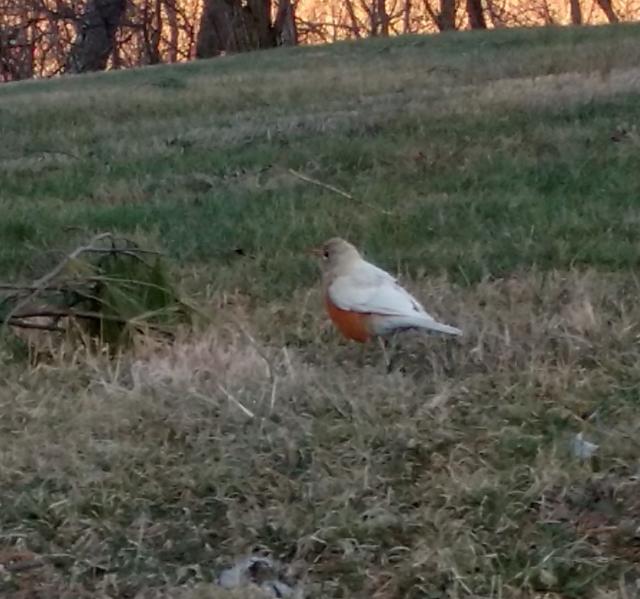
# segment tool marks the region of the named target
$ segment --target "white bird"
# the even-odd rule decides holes
[[[373,337],[379,337],[408,329],[422,329],[452,335],[461,335],[462,331],[455,327],[441,323],[434,319],[414,297],[399,284],[393,276],[362,258],[357,249],[350,243],[340,238],[333,238],[311,252],[321,258],[324,299],[327,311],[332,321],[346,338],[364,343]]]

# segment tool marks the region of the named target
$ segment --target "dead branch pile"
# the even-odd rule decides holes
[[[163,256],[157,252],[141,248],[133,241],[106,232],[93,237],[87,244],[78,247],[68,254],[49,272],[30,284],[0,284],[0,325],[3,331],[22,329],[33,329],[66,334],[72,329],[84,338],[88,337],[113,347],[128,343],[135,333],[156,333],[171,337],[175,325],[190,320],[191,310],[180,298],[171,280]]]

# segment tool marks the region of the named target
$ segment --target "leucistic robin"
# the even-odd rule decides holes
[[[322,274],[324,302],[329,316],[335,325],[346,338],[363,343],[374,337],[380,338],[387,367],[391,368],[381,337],[409,329],[421,329],[451,335],[462,335],[461,329],[437,322],[412,295],[399,285],[396,279],[388,273],[365,260],[351,243],[337,237],[328,240],[321,247],[312,249],[311,253],[320,258]]]

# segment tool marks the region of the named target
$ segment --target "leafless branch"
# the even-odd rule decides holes
[[[387,215],[391,215],[391,212],[370,204],[359,199],[350,194],[349,193],[334,186],[323,182],[290,168],[287,172],[301,180],[328,190],[350,200],[365,206],[370,209],[380,212]]]
[[[96,243],[102,240],[113,237],[111,233],[102,233],[93,237],[87,245],[78,247],[69,254],[54,268],[39,279],[34,282],[32,286],[34,289],[23,299],[17,302],[5,317],[3,328],[5,330],[12,318],[19,313],[30,304],[47,285],[51,281],[62,272],[67,265],[72,261],[76,259],[84,253],[94,248]]]
[[[27,329],[42,330],[52,332],[63,332],[66,330],[64,328],[54,325],[42,323],[27,322],[19,320],[14,317],[8,321],[9,326],[19,328]]]

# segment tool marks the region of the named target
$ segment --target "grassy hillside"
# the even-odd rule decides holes
[[[223,565],[255,546],[265,547],[303,572],[310,597],[625,597],[637,592],[640,513],[638,463],[640,417],[637,276],[640,212],[640,30],[639,26],[460,33],[264,52],[176,66],[0,86],[0,273],[4,281],[35,279],[69,249],[98,231],[119,231],[167,252],[186,291],[218,324],[185,333],[173,347],[142,347],[113,361],[60,347],[52,363],[29,369],[4,351],[0,397],[0,559],[21,549],[49,557],[52,565],[0,578],[3,597],[36,588],[49,597],[110,596],[227,597],[208,584]],[[303,249],[336,234],[348,237],[377,263],[397,273],[437,316],[466,330],[462,341],[404,335],[396,372],[386,375],[375,347],[364,350],[339,340],[322,315],[315,266]],[[569,442],[579,432],[599,446],[595,460],[578,460]],[[252,419],[238,409],[230,395],[255,413]],[[338,187],[348,197],[304,179]]]

